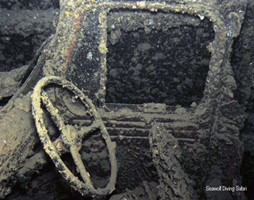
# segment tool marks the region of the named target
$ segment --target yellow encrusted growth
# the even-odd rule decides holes
[[[115,151],[115,143],[112,142],[99,114],[96,109],[91,100],[80,90],[70,82],[60,77],[52,76],[45,77],[40,80],[35,87],[32,96],[32,103],[33,115],[38,133],[43,144],[46,152],[53,161],[56,167],[65,179],[69,182],[71,186],[83,195],[87,195],[98,196],[107,195],[114,191],[116,182],[117,172],[117,165]],[[95,188],[86,169],[79,153],[79,149],[77,142],[95,129],[100,129],[102,137],[105,141],[108,150],[111,167],[111,174],[109,182],[105,188]],[[75,94],[86,107],[91,116],[93,116],[95,120],[90,127],[81,127],[82,131],[78,132],[74,126],[65,124],[58,111],[52,104],[50,99],[43,90],[48,84],[55,84],[71,91]],[[47,110],[54,120],[56,125],[63,135],[56,140],[62,139],[62,141],[68,148],[72,156],[80,174],[83,180],[84,181],[79,180],[67,167],[59,155],[60,152],[56,142],[52,142],[48,134],[44,121],[43,111],[41,107],[42,102],[44,104]]]
[[[106,41],[107,34],[106,32],[107,20],[106,22],[107,18],[107,14],[104,10],[104,12],[101,12],[99,15],[99,22],[101,31],[105,30],[104,31],[102,34],[102,35],[99,46],[99,50],[101,54],[106,54],[108,51]]]

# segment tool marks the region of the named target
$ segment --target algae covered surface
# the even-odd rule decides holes
[[[243,0],[179,0],[157,1],[96,1],[64,0],[59,2],[55,0],[31,1],[4,1],[0,1],[0,70],[1,101],[0,120],[0,198],[9,200],[22,199],[95,199],[99,198],[115,200],[126,199],[166,199],[227,199],[231,200],[252,199],[253,175],[253,140],[252,71],[254,54],[253,45],[253,16],[254,3]],[[66,79],[80,89],[78,95],[72,87],[61,87],[54,82],[48,82],[40,95],[36,89],[39,81],[51,76],[56,76],[62,80]],[[84,103],[79,94],[89,98],[94,106],[92,112]],[[211,191],[221,186],[232,188],[225,191]],[[112,173],[115,181],[107,187]],[[99,194],[95,193],[105,187],[109,189]],[[38,100],[39,96],[46,93],[42,101]]]

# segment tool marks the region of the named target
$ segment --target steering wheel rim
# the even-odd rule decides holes
[[[46,152],[50,157],[54,163],[56,167],[62,176],[69,182],[72,187],[78,191],[83,195],[100,196],[107,195],[111,193],[115,190],[116,179],[117,175],[117,165],[115,151],[116,146],[115,142],[112,142],[105,126],[100,116],[91,100],[80,90],[73,84],[67,80],[60,77],[54,76],[49,76],[43,78],[37,83],[31,96],[32,100],[32,110],[33,116],[35,120],[35,124],[41,141]],[[47,100],[43,99],[42,92],[43,94],[43,88],[52,83],[60,86],[74,93],[79,99],[87,108],[90,113],[94,118],[97,123],[107,147],[111,167],[111,171],[110,178],[105,188],[95,188],[85,167],[77,148],[75,144],[75,137],[77,137],[77,134],[63,123],[61,120],[60,125],[61,133],[68,137],[65,142],[70,146],[70,152],[78,169],[83,181],[82,181],[71,172],[65,164],[61,158],[55,146],[48,135],[48,131],[44,122],[43,117],[43,110],[41,107],[42,103],[46,104]],[[51,106],[50,114],[56,114],[58,117],[58,110]]]

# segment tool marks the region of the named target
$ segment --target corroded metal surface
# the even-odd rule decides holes
[[[242,147],[239,137],[239,130],[242,126],[245,116],[242,108],[234,98],[233,92],[236,86],[229,60],[232,46],[233,40],[239,33],[246,7],[246,0],[216,0],[212,1],[208,0],[140,1],[131,2],[123,1],[72,1],[62,0],[61,5],[60,17],[56,33],[43,52],[37,64],[38,73],[28,81],[36,83],[40,77],[54,75],[64,77],[74,83],[88,95],[96,105],[98,110],[112,137],[119,141],[128,141],[133,148],[132,140],[149,140],[149,133],[152,147],[146,150],[153,152],[155,162],[165,161],[163,166],[156,165],[161,185],[159,192],[162,196],[168,186],[177,192],[178,187],[171,184],[169,176],[163,177],[163,173],[167,174],[173,172],[166,168],[172,163],[176,166],[181,165],[177,173],[187,175],[186,179],[193,181],[196,194],[200,197],[214,198],[204,190],[206,185],[218,183],[230,186],[241,183],[241,178],[239,173],[242,156]],[[170,107],[164,104],[156,104],[152,103],[137,105],[109,104],[105,102],[107,75],[107,55],[108,51],[107,44],[108,39],[107,30],[108,25],[114,25],[114,21],[108,22],[108,14],[112,11],[142,11],[155,14],[159,11],[172,13],[177,15],[179,13],[198,17],[201,21],[206,17],[211,21],[214,33],[214,39],[208,47],[211,56],[209,64],[209,69],[203,96],[199,103],[190,108],[184,108],[180,106]],[[176,155],[171,155],[167,158],[155,153],[157,149],[161,150],[163,143],[156,141],[156,135],[151,136],[151,130],[157,122],[163,125],[163,134],[169,134],[167,138],[178,144]],[[126,173],[127,169],[122,165],[121,169],[127,177],[133,178],[141,170],[134,163],[132,167],[127,163],[130,173]],[[136,162],[140,157],[133,149],[142,147],[135,147],[128,152]],[[129,188],[128,179],[122,178],[117,182]],[[82,125],[87,124],[86,119],[74,118]],[[179,185],[186,189],[186,183],[180,181],[182,176],[178,176]],[[241,199],[241,194],[236,193],[231,195],[233,199]],[[126,163],[123,156],[118,155],[119,163]],[[166,146],[171,150],[170,141],[165,141]],[[220,175],[213,175],[214,169],[218,169]],[[32,85],[30,85],[22,92],[27,93]],[[191,191],[187,196],[193,196]],[[178,155],[179,161],[174,160]],[[134,16],[131,20],[135,20]]]
[[[224,176],[220,178],[223,183],[232,184],[234,180],[240,181],[239,171],[240,165],[236,164],[241,160],[241,145],[239,139],[239,129],[242,125],[244,115],[232,94],[236,86],[229,60],[233,40],[239,33],[247,1],[187,1],[145,1],[129,2],[107,1],[70,1],[63,3],[58,29],[58,33],[49,45],[50,48],[56,47],[54,53],[47,52],[48,57],[44,66],[44,75],[54,74],[66,77],[83,89],[94,102],[99,102],[101,114],[108,126],[114,130],[121,130],[123,137],[130,135],[130,137],[140,136],[144,137],[154,121],[163,121],[168,131],[178,138],[183,149],[182,157],[183,165],[194,181],[206,177],[203,183],[196,183],[197,187],[201,188],[210,181],[209,176],[211,166],[215,163],[222,168]],[[107,17],[111,10],[121,10],[135,11],[140,10],[155,13],[159,11],[167,12],[182,13],[194,16],[198,16],[201,20],[205,17],[212,21],[215,34],[213,42],[207,47],[211,54],[208,74],[203,97],[200,103],[192,109],[176,108],[157,109],[151,104],[138,106],[132,105],[107,105],[105,101],[107,64]],[[232,119],[228,114],[233,107],[235,111],[235,115]],[[202,169],[193,167],[202,162],[206,167]],[[229,162],[224,162],[230,157],[234,165],[230,165]],[[200,188],[199,194],[203,192]],[[215,150],[220,147],[220,151]],[[189,158],[189,154],[194,155]]]

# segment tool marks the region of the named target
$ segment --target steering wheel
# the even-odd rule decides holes
[[[32,110],[38,134],[46,152],[52,160],[60,173],[69,183],[72,187],[83,195],[98,196],[108,195],[115,190],[116,179],[117,175],[117,165],[115,153],[116,146],[115,142],[112,142],[105,126],[100,116],[91,100],[80,90],[75,85],[63,78],[55,76],[49,76],[41,79],[35,87],[32,96]],[[107,147],[111,168],[111,172],[109,180],[105,188],[95,188],[85,167],[79,152],[80,149],[76,143],[85,136],[97,129],[99,129]],[[79,99],[82,104],[86,107],[89,113],[94,119],[92,123],[89,127],[82,127],[80,132],[74,126],[66,125],[59,113],[58,109],[54,107],[47,94],[43,89],[50,84],[55,84],[74,93],[75,97]],[[72,173],[68,168],[61,158],[55,142],[61,140],[70,152],[77,167],[77,170],[82,178],[82,181]],[[54,122],[61,133],[60,137],[53,141],[49,137],[47,129],[44,122],[42,104],[43,104],[51,116]]]

